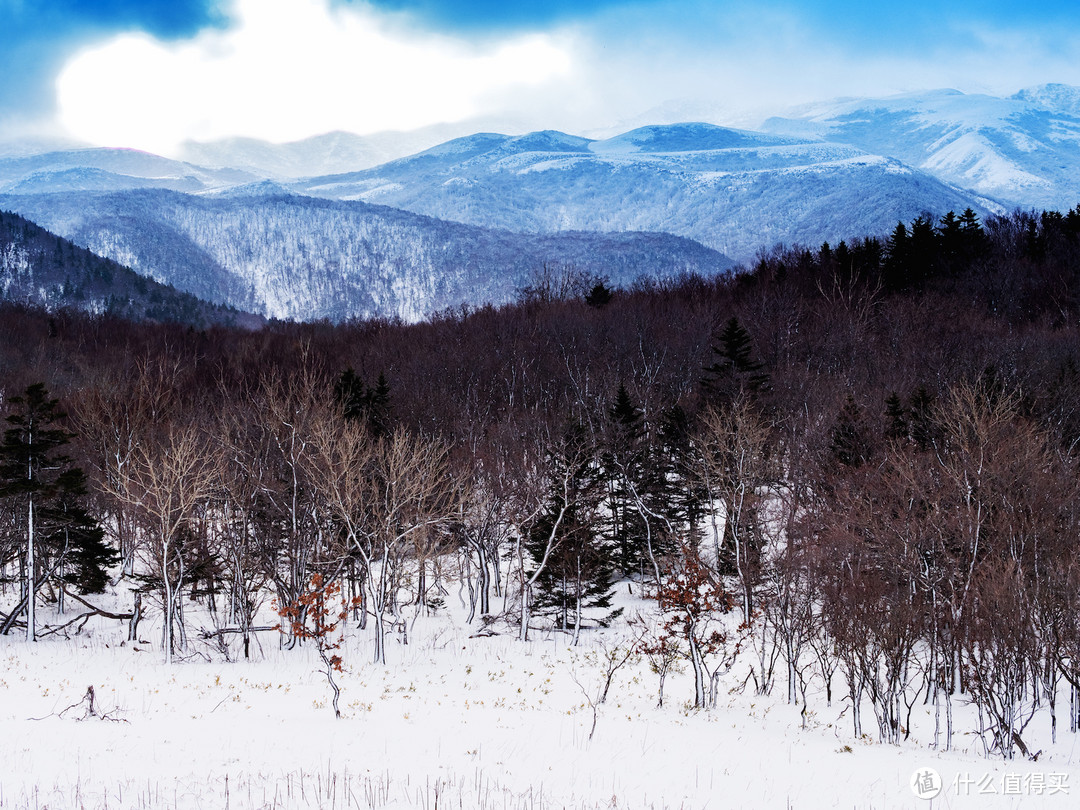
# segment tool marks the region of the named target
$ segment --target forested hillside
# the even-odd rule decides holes
[[[79,499],[121,557],[118,572],[138,580],[148,608],[165,616],[164,654],[170,658],[191,643],[184,617],[197,609],[213,617],[218,656],[248,656],[254,634],[318,635],[319,607],[340,588],[354,600],[346,618],[370,632],[374,660],[394,662],[386,642],[407,603],[437,609],[450,579],[464,584],[477,628],[526,637],[532,627],[557,628],[571,641],[613,618],[612,589],[623,578],[640,583],[658,605],[637,643],[659,672],[682,660],[694,675],[694,705],[715,702],[718,676],[736,652],[752,661],[748,688],[783,691],[791,702],[851,700],[853,733],[900,741],[914,702],[927,699],[943,710],[934,743],[947,749],[959,732],[980,734],[991,754],[1029,754],[1024,730],[1033,716],[1067,714],[1075,732],[1080,671],[1080,476],[1080,215],[1080,210],[979,220],[970,212],[898,224],[889,239],[866,238],[769,254],[743,275],[582,290],[551,277],[512,306],[458,310],[414,326],[386,321],[272,326],[253,333],[221,328],[199,331],[8,307],[0,311],[0,384],[11,431],[1,453],[18,460],[38,382],[61,399],[67,454],[89,475],[88,495],[50,486],[42,466],[41,499]],[[3,483],[4,631],[34,631],[26,612],[26,491]],[[41,541],[31,591],[44,611],[58,592],[54,578],[75,568],[55,533]],[[953,729],[951,705],[961,699],[978,705],[982,728]],[[280,630],[266,617],[271,597],[289,619]],[[1071,689],[1070,710],[1056,701]]]
[[[119,261],[140,273],[207,300],[273,318],[299,320],[395,317],[414,322],[447,308],[488,303],[507,304],[543,266],[574,267],[586,274],[606,277],[612,285],[629,286],[638,278],[668,279],[687,273],[709,276],[729,270],[733,263],[726,256],[691,240],[663,233],[592,233],[524,234],[452,223],[368,203],[327,201],[286,193],[272,184],[260,184],[208,198],[161,190],[6,196],[0,202],[103,256]]]
[[[215,323],[253,326],[262,322],[261,318],[207,303],[167,285],[146,278],[112,260],[103,258],[52,233],[16,214],[0,211],[0,300],[48,309],[70,308],[93,314],[107,313],[134,320],[167,321],[204,326]]]

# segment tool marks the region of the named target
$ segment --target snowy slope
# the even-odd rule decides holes
[[[202,327],[212,324],[224,324],[258,326],[262,320],[243,313],[226,311],[137,274],[128,268],[83,249],[10,212],[0,212],[0,300],[27,305],[52,312],[62,309],[77,310],[97,315],[107,313],[130,319],[185,323]]]
[[[785,118],[768,119],[763,128],[777,134],[851,144],[867,151],[892,157],[928,173],[945,182],[1022,207],[1073,208],[1080,200],[1080,89],[1061,85],[1045,85],[1005,98],[943,90],[870,100],[852,100],[810,105]]]
[[[118,173],[97,168],[76,167],[65,169],[36,171],[6,186],[5,193],[26,194],[74,191],[112,191],[142,188],[167,188],[172,190],[189,192],[202,191],[205,187],[204,182],[194,175],[145,177]]]
[[[200,298],[275,318],[303,320],[383,316],[415,320],[450,307],[508,302],[543,265],[570,266],[608,278],[612,284],[627,285],[639,277],[664,278],[689,272],[710,275],[727,271],[733,263],[721,254],[689,240],[659,233],[526,235],[451,223],[362,202],[338,202],[284,194],[266,183],[211,196],[197,196],[154,190],[102,194],[74,193],[0,197],[0,207],[11,209],[89,249]]]
[[[515,137],[486,133],[455,140],[419,154],[366,171],[311,179],[292,186],[303,193],[337,199],[364,199],[450,220],[532,232],[641,230],[667,232],[694,239],[741,261],[778,242],[813,244],[892,229],[898,219],[910,219],[925,211],[961,210],[969,205],[984,213],[995,204],[961,192],[895,160],[877,156],[847,144],[829,143],[803,136],[779,136],[691,123],[645,127],[604,140],[592,140],[550,131]]]
[[[524,643],[502,622],[493,637],[475,632],[452,594],[434,616],[409,616],[408,645],[395,635],[388,666],[370,664],[371,636],[350,624],[342,649],[341,720],[333,719],[326,680],[312,645],[281,650],[273,633],[262,634],[251,661],[224,660],[219,648],[192,632],[189,656],[170,667],[162,663],[156,612],[148,611],[135,644],[126,641],[126,623],[93,618],[79,635],[46,637],[34,645],[12,636],[0,636],[0,728],[0,803],[13,810],[56,808],[159,810],[226,808],[233,810],[436,810],[682,810],[779,808],[865,810],[1065,810],[1075,807],[1080,784],[1075,735],[1063,730],[1052,745],[1045,711],[1025,735],[1044,751],[1037,762],[986,760],[972,735],[958,733],[956,751],[934,750],[932,709],[917,700],[911,716],[910,738],[896,746],[852,734],[849,703],[838,698],[829,706],[815,683],[803,729],[801,706],[786,704],[783,688],[758,697],[744,681],[755,656],[749,648],[722,678],[719,704],[712,710],[693,710],[691,678],[686,670],[669,676],[664,708],[657,708],[657,676],[640,660],[617,672],[607,702],[597,709],[595,731],[587,695],[595,696],[602,679],[600,642],[612,648],[630,635],[623,620],[570,648],[568,635],[537,631]],[[934,802],[915,798],[910,781],[928,768],[936,769],[945,787]],[[656,607],[636,597],[622,597],[628,612],[648,615]],[[978,721],[973,708],[958,705],[956,723],[966,730]],[[213,625],[193,609],[188,618],[193,628]],[[85,695],[93,686],[97,716],[88,716]],[[130,609],[130,595],[112,609]],[[69,616],[43,619],[58,624]]]

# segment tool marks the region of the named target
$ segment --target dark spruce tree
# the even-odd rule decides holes
[[[650,480],[648,460],[649,454],[641,411],[635,406],[625,387],[622,383],[608,412],[604,430],[603,448],[600,456],[607,518],[605,527],[619,570],[626,575],[642,572],[648,558],[649,531],[648,518],[653,506],[655,482]]]
[[[930,449],[938,440],[939,429],[935,415],[936,407],[936,401],[932,394],[925,387],[920,385],[910,397],[907,412],[909,416],[909,437],[921,451],[925,451]]]
[[[848,394],[831,431],[830,438],[830,453],[834,461],[845,467],[856,468],[870,460],[872,453],[869,435],[861,409],[852,395]]]
[[[898,394],[892,391],[885,401],[885,438],[892,441],[901,441],[907,439],[909,433],[909,429],[907,413]]]
[[[542,559],[553,532],[555,539],[548,561],[536,579],[532,610],[535,614],[551,616],[555,627],[565,631],[573,631],[575,643],[587,619],[604,626],[619,613],[612,610],[614,567],[611,548],[600,529],[599,508],[602,484],[594,456],[577,452],[556,452],[548,455],[553,469],[552,484],[542,511],[529,529],[526,548],[537,563]],[[590,441],[584,428],[576,425],[562,438],[563,446],[580,448]]]
[[[912,241],[906,225],[899,221],[893,232],[886,243],[884,251],[884,262],[882,276],[882,282],[885,289],[890,292],[898,292],[908,289],[910,285],[912,268]]]
[[[348,420],[356,420],[364,418],[368,405],[368,395],[363,381],[356,373],[353,368],[349,367],[341,373],[334,387],[334,398],[342,409],[344,417]]]
[[[605,284],[603,280],[599,280],[585,296],[585,303],[589,306],[598,309],[602,308],[608,304],[613,299],[613,292]]]
[[[714,362],[704,369],[703,386],[706,401],[717,406],[729,404],[744,396],[755,397],[769,385],[769,378],[763,363],[753,356],[753,343],[749,333],[735,317],[731,317],[716,337],[713,348]]]
[[[85,498],[88,493],[85,474],[80,467],[70,467],[58,475],[56,498],[51,502],[45,502],[43,510],[43,524],[51,533],[46,538],[46,550],[55,550],[56,572],[60,580],[85,594],[102,593],[108,583],[108,570],[119,562],[119,553],[105,541],[104,532],[98,521],[85,507]]]
[[[27,640],[36,640],[36,610],[38,591],[48,580],[75,585],[85,592],[100,591],[105,586],[107,568],[117,561],[117,554],[105,543],[102,530],[82,505],[86,490],[84,473],[61,451],[73,435],[58,425],[65,415],[60,409],[58,400],[50,398],[44,384],[38,383],[28,387],[23,395],[11,399],[13,410],[7,419],[9,426],[0,445],[0,498],[7,502],[13,519],[6,549],[8,558],[17,557],[21,583],[20,603],[3,621],[0,631],[8,634],[19,616],[25,616]]]
[[[908,284],[917,289],[927,282],[939,276],[942,266],[938,233],[935,229],[931,217],[917,217],[912,223],[910,231],[910,252],[908,274]]]
[[[362,420],[373,437],[377,438],[389,434],[391,425],[390,388],[384,374],[380,373],[374,387],[368,387],[351,367],[341,373],[334,387],[334,397],[342,408],[346,420]]]
[[[685,409],[678,403],[662,410],[659,422],[657,445],[653,454],[651,468],[656,479],[655,487],[661,513],[673,527],[682,527],[684,537],[694,537],[705,516],[705,504],[709,496],[698,472],[699,459],[692,437],[692,423]],[[667,554],[675,538],[661,538],[658,554]]]

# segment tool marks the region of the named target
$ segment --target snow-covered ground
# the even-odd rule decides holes
[[[954,752],[932,751],[933,707],[916,706],[911,739],[899,747],[853,737],[850,710],[839,697],[827,708],[823,696],[811,697],[806,730],[797,707],[785,702],[782,670],[773,694],[763,697],[741,688],[750,660],[739,660],[726,676],[717,708],[707,711],[687,707],[694,690],[686,672],[668,677],[664,708],[656,708],[657,678],[642,661],[617,672],[607,703],[598,707],[594,736],[590,697],[598,695],[600,641],[610,647],[630,632],[625,622],[585,636],[575,649],[567,635],[537,631],[527,644],[516,640],[513,628],[496,624],[499,635],[474,637],[479,627],[465,625],[454,593],[440,612],[418,618],[407,639],[391,641],[388,667],[372,665],[370,640],[352,628],[343,647],[342,719],[334,721],[327,685],[314,648],[280,650],[274,633],[264,633],[252,662],[227,662],[205,642],[193,641],[187,657],[169,668],[162,661],[156,627],[144,620],[139,644],[124,643],[126,627],[102,620],[70,639],[52,636],[30,645],[18,637],[0,637],[0,808],[328,808],[477,808],[481,810],[539,810],[546,808],[1049,808],[1067,810],[1080,802],[1080,737],[1064,731],[1051,746],[1048,716],[1038,716],[1024,738],[1043,753],[1036,762],[986,760],[974,735],[958,733]],[[933,801],[916,797],[911,782],[929,768],[939,773],[944,789]],[[966,708],[958,712],[957,729],[968,733],[975,721]],[[98,717],[87,717],[85,695],[93,685]],[[650,604],[625,597],[628,613],[650,611]],[[873,714],[865,708],[864,725],[873,729]]]

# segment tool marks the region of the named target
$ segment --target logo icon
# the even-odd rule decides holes
[[[942,781],[939,773],[932,768],[918,768],[913,774],[910,783],[912,791],[917,798],[928,800],[937,797],[942,789]]]

